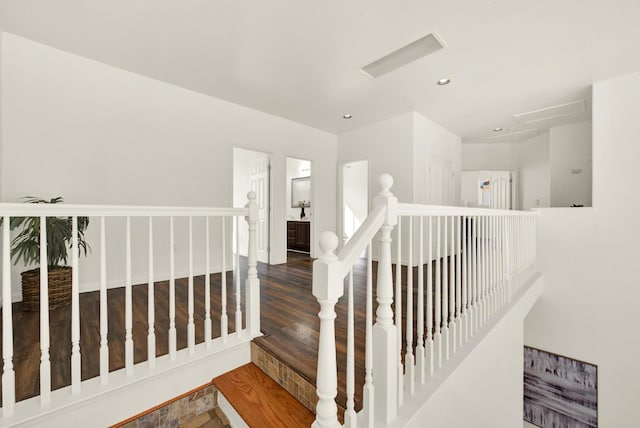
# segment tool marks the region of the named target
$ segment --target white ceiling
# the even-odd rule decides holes
[[[186,0],[0,0],[0,28],[5,31],[127,70],[247,106],[334,133],[340,133],[414,109],[463,137],[463,141],[476,141],[495,134],[490,130],[501,126],[507,133],[534,128],[542,133],[550,124],[544,121],[531,125],[519,125],[513,115],[578,100],[586,100],[590,112],[590,83],[640,70],[640,0],[424,0],[420,1],[358,0]],[[359,68],[435,30],[447,44],[446,48],[375,80],[362,73]],[[552,124],[588,119],[589,111],[584,115],[555,119]],[[440,87],[434,83],[443,76],[452,79],[451,85]],[[354,115],[350,120],[341,119],[344,112]]]

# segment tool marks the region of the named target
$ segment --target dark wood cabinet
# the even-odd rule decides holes
[[[287,249],[297,251],[309,253],[310,251],[310,222],[306,221],[287,221]]]

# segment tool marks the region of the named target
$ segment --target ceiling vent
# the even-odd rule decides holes
[[[510,132],[502,133],[495,135],[488,136],[482,139],[483,142],[515,142],[522,141],[529,138],[539,135],[539,131],[536,129],[529,129],[525,130],[522,130]]]
[[[363,67],[361,70],[371,77],[376,78],[384,74],[388,73],[426,56],[445,47],[445,45],[441,38],[434,32],[423,37]]]
[[[586,105],[584,100],[548,107],[541,109],[514,115],[515,119],[521,124],[530,124],[558,118],[586,113]]]

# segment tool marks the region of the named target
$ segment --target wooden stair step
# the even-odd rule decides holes
[[[213,383],[238,413],[250,427],[263,428],[281,428],[310,427],[316,416],[299,402],[289,393],[252,363],[249,363],[213,379]]]

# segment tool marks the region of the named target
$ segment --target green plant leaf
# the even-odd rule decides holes
[[[26,265],[41,264],[40,255],[40,217],[15,217],[10,220],[11,230],[20,229],[19,233],[15,236],[11,243],[11,251],[14,264],[21,260]],[[65,266],[67,262],[72,239],[72,217],[46,217],[47,250],[47,266]],[[78,243],[79,253],[86,256],[90,248],[85,239],[85,232],[89,223],[89,217],[78,217]],[[41,198],[28,196],[24,198],[26,203],[62,203],[63,197],[57,197],[48,201]]]

